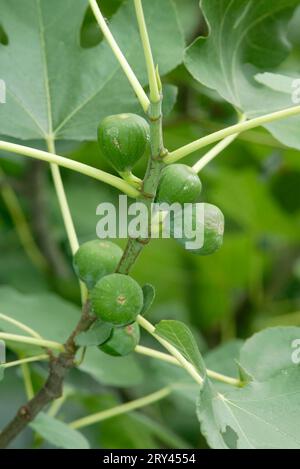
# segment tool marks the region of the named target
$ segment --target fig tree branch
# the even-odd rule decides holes
[[[163,97],[160,93],[160,98],[158,102],[150,102],[149,110],[147,114],[150,122],[150,140],[151,154],[149,159],[146,173],[143,182],[140,197],[144,202],[148,210],[148,226],[151,231],[151,219],[152,203],[155,198],[161,172],[164,165],[162,159],[166,152],[163,141],[162,118],[162,103]],[[116,271],[123,274],[128,274],[145,246],[150,242],[150,232],[147,238],[143,239],[129,239],[123,256]],[[150,42],[146,41],[144,45],[144,51],[147,62],[152,61],[152,55]],[[141,26],[144,36],[148,36],[145,21]],[[151,75],[152,65],[148,64],[149,82],[151,79]]]
[[[95,316],[90,313],[90,304],[86,302],[80,319],[76,327],[69,337],[65,344],[60,346],[64,350],[57,356],[52,356],[49,365],[49,375],[44,385],[36,395],[24,405],[20,407],[15,416],[0,433],[0,448],[7,448],[12,441],[17,437],[40,412],[44,410],[46,406],[55,400],[61,397],[63,393],[63,387],[64,381],[70,369],[75,366],[75,358],[78,347],[75,343],[75,338],[79,333],[88,330],[95,320]]]
[[[162,98],[160,102],[155,104],[151,103],[149,112],[150,128],[150,135],[151,155],[149,159],[146,174],[143,183],[142,190],[140,194],[140,200],[143,200],[148,210],[148,225],[150,231],[151,229],[151,219],[152,203],[155,198],[161,171],[164,165],[162,161],[162,156],[165,152],[163,143],[162,130],[162,116],[161,112]],[[147,238],[139,239],[129,239],[122,258],[116,272],[128,274],[145,246],[150,242],[150,232]]]
[[[141,2],[136,0],[135,4],[141,39],[143,46],[146,63],[150,87],[150,101],[143,90],[141,103],[150,121],[150,140],[151,152],[145,177],[143,181],[142,189],[140,197],[148,208],[149,220],[151,219],[151,206],[154,201],[159,181],[160,173],[163,166],[162,159],[165,153],[163,141],[162,122],[162,96],[159,89],[158,80],[158,73],[156,73],[147,29]],[[149,237],[146,239],[129,239],[122,258],[116,271],[123,274],[128,274],[142,251],[149,241]],[[109,42],[121,65],[124,65],[124,57],[119,47],[110,32],[95,0],[89,0],[100,27],[103,33]],[[125,66],[124,70],[130,80],[133,73],[125,58]],[[145,103],[145,95],[147,100]],[[148,226],[152,226],[149,222]]]
[[[78,349],[75,343],[76,336],[90,327],[96,319],[90,312],[90,307],[87,301],[83,308],[82,316],[77,326],[70,336],[58,357],[52,357],[50,361],[48,378],[42,389],[25,405],[20,408],[16,415],[0,434],[0,448],[6,448],[15,437],[50,403],[62,396],[64,380],[69,370],[75,366],[75,356]],[[0,141],[0,149],[31,157],[57,165],[72,169],[105,182],[121,190],[132,197],[137,197],[141,195],[139,191],[123,180],[114,176],[74,161],[56,155],[54,147],[48,145],[50,152],[46,152],[23,146]],[[151,123],[151,155],[146,176],[143,183],[143,190],[147,195],[143,196],[150,211],[151,204],[155,196],[162,164],[161,159],[164,153],[162,134],[162,120],[161,107],[162,97],[159,102],[150,104],[149,116]],[[95,0],[89,1],[98,22],[104,34],[138,96],[145,111],[147,112],[150,102],[110,32]],[[130,252],[130,265],[136,260],[135,249],[140,245],[139,241],[129,240],[133,245],[133,250],[129,249],[123,260],[126,265],[128,253]],[[74,234],[70,233],[70,227],[67,223],[72,242],[73,252],[75,247]],[[30,338],[25,338],[26,341],[37,341],[40,339]],[[67,222],[67,212],[63,206],[63,213]],[[62,196],[59,202],[63,202]],[[122,270],[122,259],[120,266]],[[58,179],[54,178],[57,184]]]

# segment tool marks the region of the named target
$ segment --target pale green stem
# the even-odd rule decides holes
[[[1,313],[0,314],[0,319],[11,324],[15,326],[32,336],[38,339],[42,339],[41,335],[34,330],[28,326],[19,321],[16,320],[8,316]]]
[[[66,195],[60,171],[58,165],[52,163],[50,166],[54,185],[60,208],[64,223],[65,228],[69,242],[73,257],[79,248],[79,243],[76,232],[70,209]],[[79,283],[81,292],[82,304],[84,304],[87,298],[88,294],[87,289],[84,283],[80,281]],[[55,144],[54,140],[50,137],[47,141],[48,151],[51,153],[56,153]]]
[[[154,201],[162,167],[161,157],[164,151],[162,128],[162,120],[161,101],[157,102],[159,103],[151,104],[149,109],[150,129],[150,136],[151,156],[148,162],[146,174],[144,178],[142,190],[142,195],[144,198],[144,203],[148,211],[148,216],[149,228],[151,225],[152,203]],[[142,251],[145,245],[150,239],[142,240],[130,238],[124,251],[123,256],[117,268],[117,273],[128,274]]]
[[[269,133],[263,132],[258,128],[243,132],[245,133],[238,134],[238,139],[243,141],[252,143],[260,145],[275,147],[286,149],[287,147],[283,144],[277,141],[274,136]],[[219,124],[213,123],[209,120],[204,120],[201,116],[191,120],[196,123],[198,123],[209,132],[215,132],[223,129]],[[171,124],[171,126],[175,124]]]
[[[218,141],[233,135],[264,125],[286,118],[295,116],[300,114],[300,106],[293,107],[252,119],[245,122],[234,125],[199,139],[170,153],[164,158],[164,161],[167,165],[173,163],[211,144],[218,142]]]
[[[127,182],[131,185],[135,187],[140,191],[142,187],[143,181],[139,178],[134,175],[131,171],[128,171],[124,172],[119,172],[120,176]]]
[[[71,249],[73,256],[77,251],[79,247],[79,244],[77,236],[66,195],[60,171],[58,165],[51,163],[50,166],[53,180],[60,208],[68,238]],[[56,153],[55,148],[55,144],[52,138],[47,141],[48,151],[51,153]]]
[[[96,0],[89,0],[90,5],[95,17],[98,24],[102,32],[128,79],[133,89],[137,96],[139,101],[145,112],[149,109],[150,102],[142,86],[129,64],[116,41],[113,36],[101,12]]]
[[[147,347],[142,346],[138,346],[135,348],[135,352],[140,354],[160,360],[174,365],[182,367],[181,363],[173,356],[168,354],[157,351]],[[237,379],[232,378],[208,369],[207,370],[207,376],[217,381],[218,381],[235,386],[240,386],[241,382]]]
[[[37,338],[18,335],[8,333],[4,333],[0,332],[0,339],[8,341],[17,342],[27,344],[29,344],[41,347],[56,350],[63,352],[64,351],[64,347],[63,345],[56,342]]]
[[[197,173],[198,173],[213,160],[225,149],[237,138],[238,134],[234,134],[234,135],[228,137],[224,139],[215,146],[208,152],[193,166],[193,170]]]
[[[149,81],[150,95],[150,99],[152,103],[156,103],[160,101],[161,98],[158,85],[156,68],[154,62],[148,33],[143,10],[142,1],[140,0],[134,0],[135,7],[137,19],[139,27],[142,44],[143,46]]]
[[[44,361],[49,359],[49,356],[45,354],[41,354],[43,355],[39,355],[31,357],[21,359],[13,361],[3,364],[0,365],[0,367],[5,369],[14,367],[19,366],[23,364],[35,362]]]
[[[164,339],[159,336],[155,333],[155,327],[148,321],[142,316],[138,316],[137,320],[140,326],[146,330],[171,354],[190,375],[196,382],[202,386],[204,382],[204,378],[200,375],[193,365],[172,345]]]
[[[41,253],[33,237],[22,208],[20,204],[17,196],[11,186],[3,180],[1,187],[1,193],[6,206],[9,213],[14,224],[20,241],[28,257],[31,261],[38,269],[43,271],[47,270],[47,263],[44,257]],[[0,176],[4,176],[4,174],[0,167]]]
[[[31,377],[30,370],[28,364],[23,362],[21,365],[22,374],[25,388],[26,396],[28,400],[31,400],[34,396],[34,391],[32,382]]]
[[[197,174],[213,160],[235,140],[239,135],[238,133],[227,137],[221,141],[208,152],[203,156],[201,158],[193,167],[193,169]],[[246,120],[246,116],[243,116],[240,120],[240,122],[245,122]]]
[[[140,192],[129,184],[118,177],[92,167],[76,161],[54,154],[48,152],[25,146],[3,141],[0,140],[0,149],[9,152],[14,153],[50,163],[72,170],[90,177],[110,185],[118,189],[131,197],[136,198],[140,196]]]
[[[158,391],[147,396],[135,400],[98,413],[96,413],[78,420],[74,421],[69,424],[70,427],[76,429],[83,428],[100,422],[116,416],[124,414],[129,412],[152,404],[160,400],[165,398],[170,395],[172,391],[172,387],[165,387]]]

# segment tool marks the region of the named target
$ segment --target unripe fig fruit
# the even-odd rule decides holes
[[[81,245],[79,249],[75,254],[73,263],[76,274],[83,282],[85,282],[89,289],[93,288],[97,281],[103,277],[115,271],[122,257],[123,253],[122,249],[118,245],[106,240],[93,240]]]
[[[106,159],[119,173],[130,174],[133,167],[145,153],[149,142],[149,135],[150,133],[149,126],[145,119],[135,114],[120,114],[107,117],[100,123],[98,130],[98,141],[101,153]]]
[[[165,202],[169,204],[178,203],[182,204],[187,203],[194,203],[198,201],[202,190],[202,184],[198,176],[193,169],[188,166],[181,164],[168,165],[163,169],[158,188],[157,199],[158,202]]]
[[[140,338],[140,329],[138,324],[136,322],[122,327],[114,327],[110,337],[105,343],[100,345],[99,349],[107,354],[114,356],[124,356],[134,351],[135,347],[138,345]]]
[[[91,299],[93,312],[102,320],[110,323],[114,325],[126,325],[135,321],[143,306],[143,291],[136,281],[130,277],[122,274],[115,273],[102,278],[98,281],[91,293]]]
[[[185,211],[184,216],[190,218],[188,222],[194,232],[198,234],[200,239],[203,234],[203,245],[198,248],[187,247],[189,243],[194,242],[196,236],[195,234],[194,239],[188,239],[183,232],[183,236],[178,238],[175,234],[176,220],[176,216],[172,219],[171,226],[171,235],[182,245],[189,251],[194,254],[204,256],[212,254],[219,250],[223,243],[224,227],[225,223],[223,214],[219,208],[211,204],[204,203],[202,204],[196,204],[192,205]],[[196,210],[198,205],[199,213],[203,213],[203,218],[202,216],[198,218]],[[182,225],[181,216],[178,220]]]

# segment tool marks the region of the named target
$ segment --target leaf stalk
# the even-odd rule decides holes
[[[193,153],[209,145],[217,142],[232,135],[239,134],[248,130],[280,120],[290,117],[296,116],[300,114],[300,106],[293,106],[295,107],[288,108],[243,122],[226,128],[201,138],[182,147],[170,153],[163,159],[166,164],[172,164]]]
[[[96,0],[89,0],[90,5],[95,17],[98,24],[104,36],[112,50],[119,63],[127,77],[144,111],[147,112],[150,102],[142,86],[129,64],[112,34],[104,18],[98,5]]]

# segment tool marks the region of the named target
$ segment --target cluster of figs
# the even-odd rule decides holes
[[[139,343],[140,335],[139,325],[136,320],[143,308],[144,300],[143,290],[140,286],[132,277],[116,272],[123,255],[123,250],[116,244],[110,241],[97,239],[81,245],[74,257],[74,266],[76,274],[87,285],[92,310],[99,320],[111,326],[109,337],[99,347],[103,352],[115,356],[123,356],[132,352]],[[212,204],[202,203],[202,207],[204,215],[200,225],[193,207],[200,203],[202,188],[201,180],[194,170],[188,166],[183,164],[165,165],[162,171],[157,192],[156,199],[159,203],[176,204],[190,204],[191,225],[194,230],[201,229],[204,233],[204,242],[201,248],[190,251],[197,255],[211,255],[220,248],[223,242],[224,226],[224,217],[219,208]],[[120,114],[107,117],[102,121],[98,129],[98,140],[101,154],[125,180],[137,183],[138,179],[132,174],[133,167],[149,150],[149,125],[146,120],[136,114]],[[186,247],[188,240],[181,236],[177,241]]]

